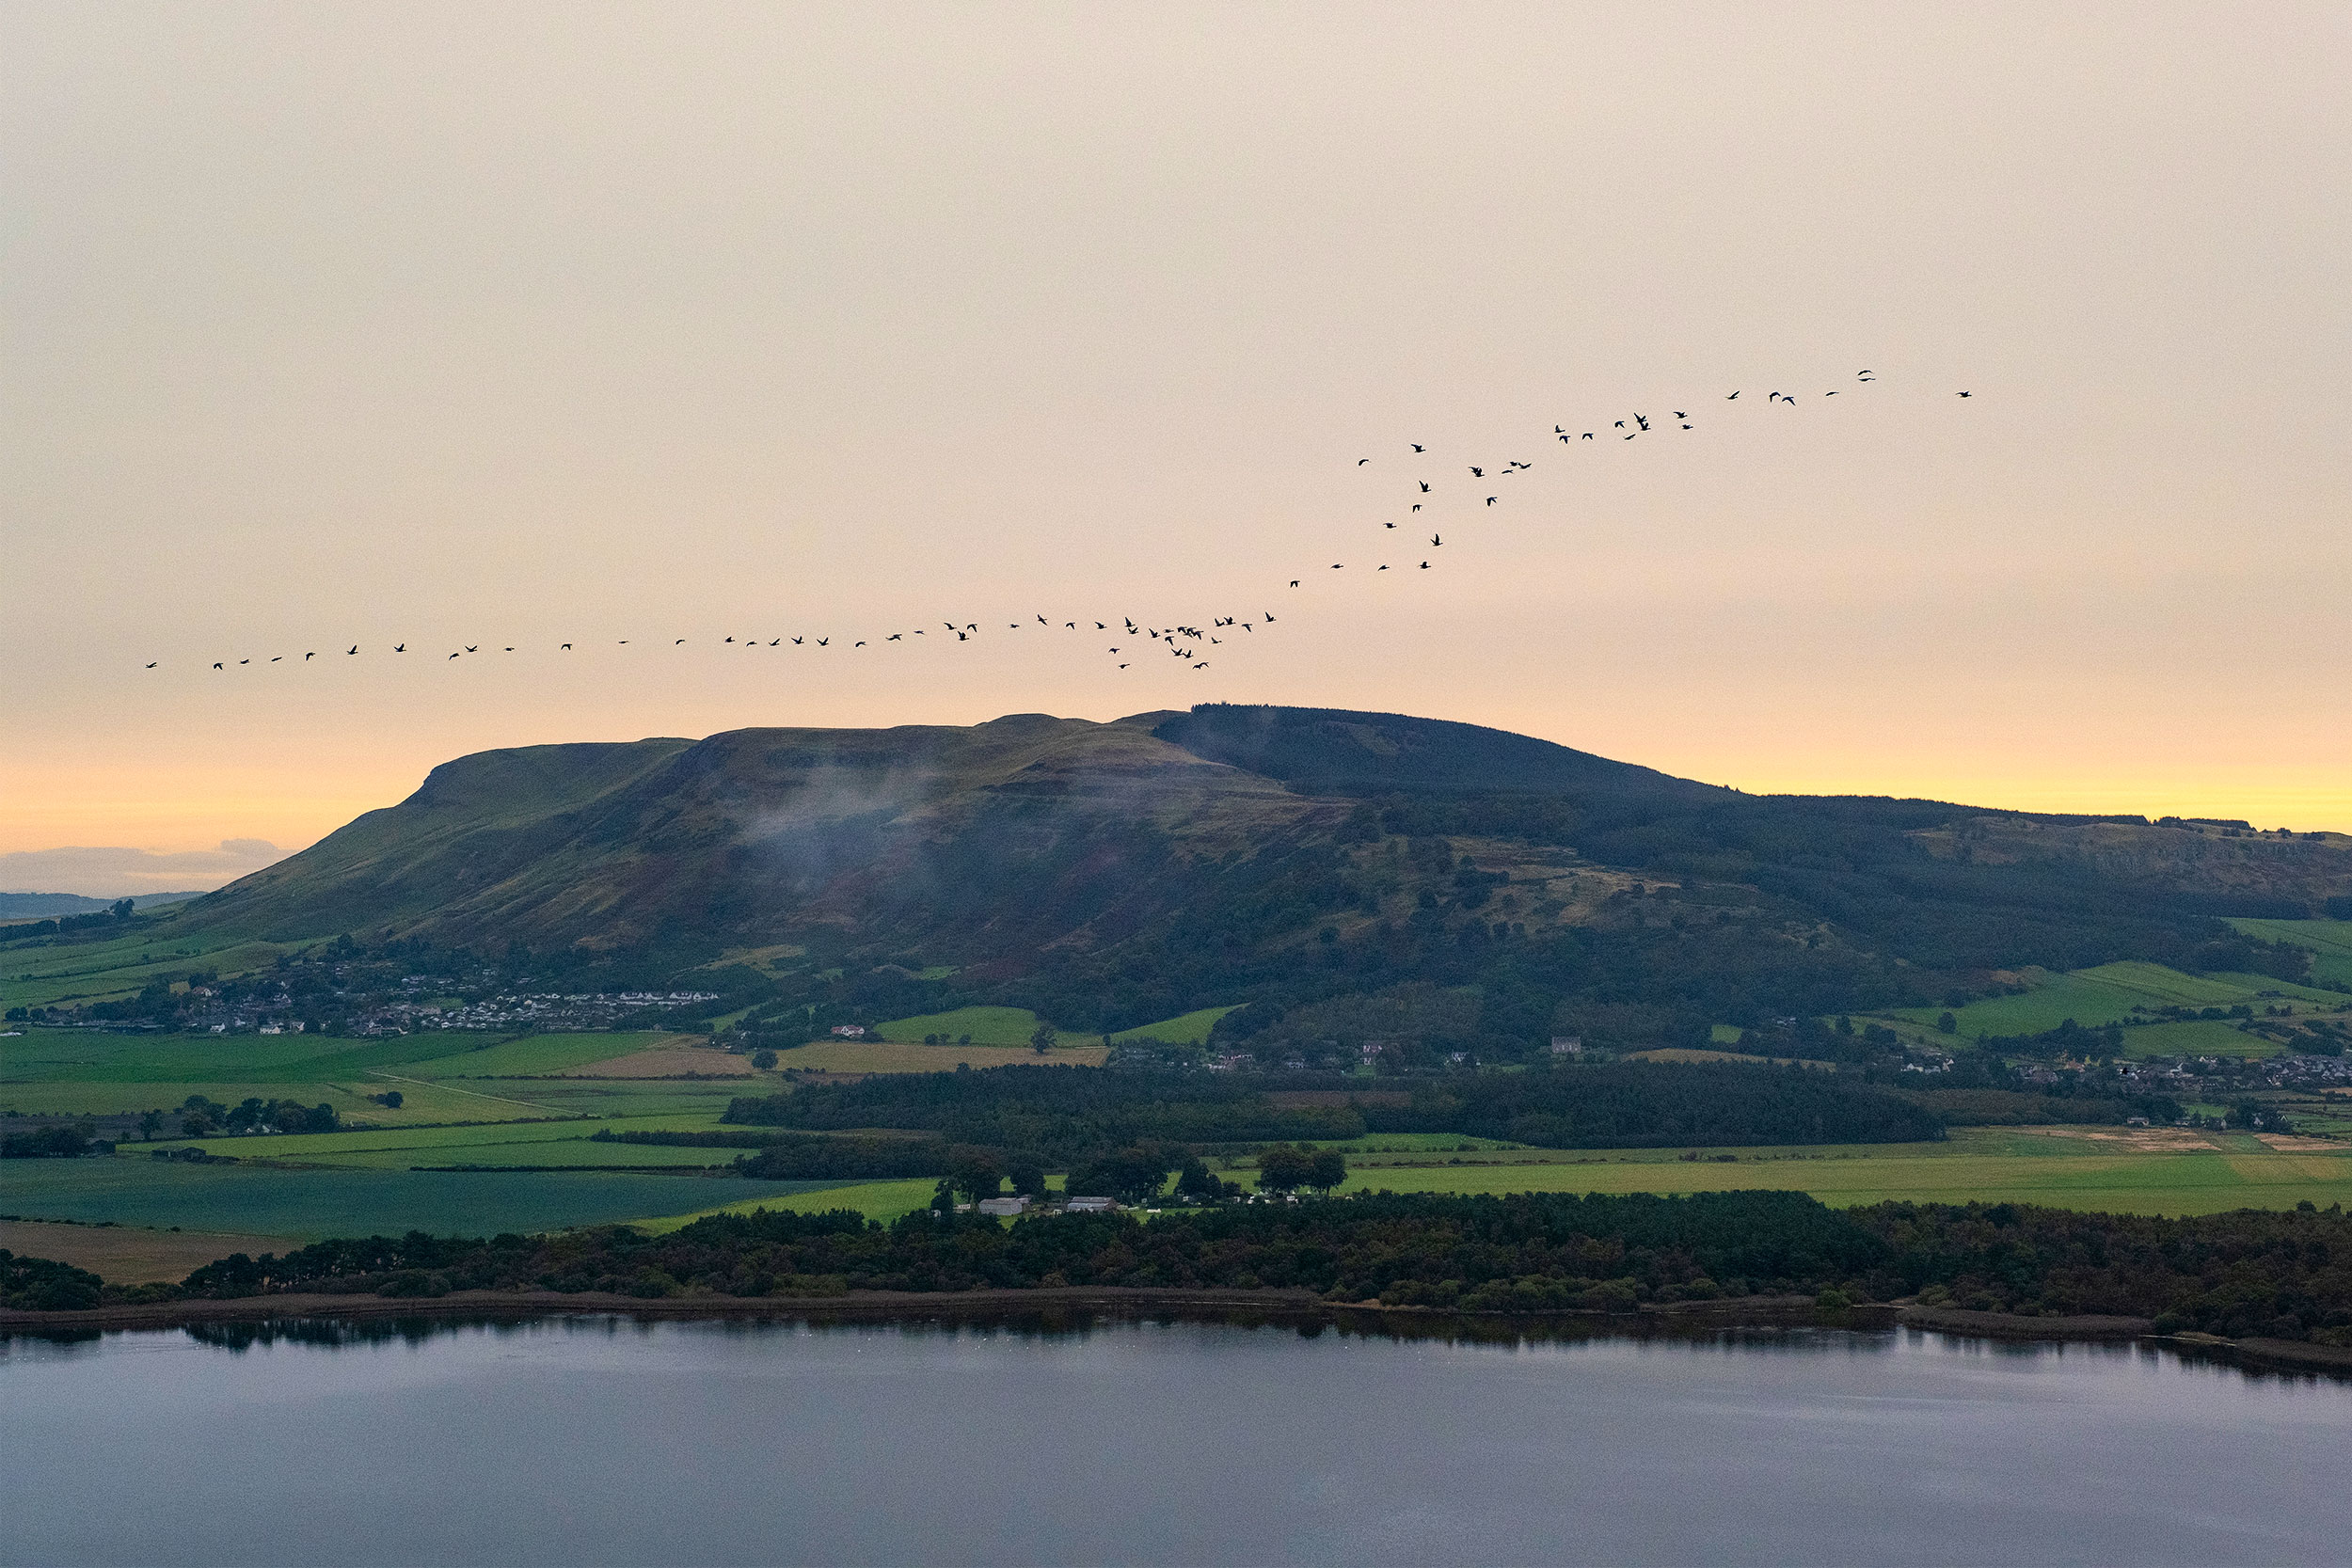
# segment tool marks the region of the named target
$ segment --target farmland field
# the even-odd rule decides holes
[[[2292,1005],[2298,1012],[2331,1011],[2350,999],[2342,995],[2257,975],[2192,975],[2150,963],[2118,962],[2070,973],[2046,974],[2023,994],[1984,999],[1953,1010],[1959,1038],[2031,1035],[2057,1028],[2069,1019],[2088,1028],[2129,1018],[2134,1007],[2227,1007],[2241,1005]],[[1943,1008],[1899,1008],[1888,1016],[1919,1025],[1932,1025]],[[2247,1041],[2229,1053],[2262,1055],[2277,1049],[2260,1041]]]
[[[1836,1147],[1811,1150],[1766,1149],[1707,1151],[1737,1158],[1687,1163],[1665,1151],[1558,1154],[1513,1164],[1391,1166],[1357,1164],[1343,1191],[1500,1193],[1533,1191],[1680,1193],[1753,1189],[1800,1190],[1837,1207],[1898,1199],[1920,1201],[2017,1201],[2084,1210],[2179,1215],[2247,1208],[2285,1208],[2306,1198],[2320,1205],[2352,1201],[2352,1152],[2282,1153],[2260,1148],[2178,1152],[2111,1149],[2088,1141],[2036,1134],[1962,1132],[1944,1144]]]
[[[421,1080],[529,1077],[563,1073],[583,1066],[609,1060],[683,1037],[659,1031],[554,1033],[506,1038],[481,1036],[479,1044],[467,1048],[462,1036],[440,1035],[443,1050],[429,1059],[419,1059],[404,1070]]]
[[[1216,1021],[1235,1009],[1236,1004],[1200,1009],[1169,1020],[1113,1033],[1110,1037],[1115,1044],[1136,1039],[1150,1038],[1171,1044],[1204,1042]]]
[[[2352,921],[2234,919],[2229,923],[2243,933],[2266,940],[2292,942],[2312,949],[2314,954],[2313,977],[2352,985]]]
[[[871,1040],[828,1040],[780,1053],[779,1067],[810,1071],[843,1073],[911,1073],[950,1070],[962,1062],[976,1069],[1039,1063],[1101,1066],[1108,1053],[1099,1045],[1059,1046],[1041,1055],[1027,1046],[920,1046]],[[740,1085],[735,1092],[757,1092]]]
[[[971,1044],[1025,1048],[1040,1021],[1035,1013],[1020,1007],[974,1006],[935,1014],[915,1016],[875,1025],[871,1035],[880,1040],[902,1043],[920,1043],[927,1035],[936,1035],[951,1044],[968,1034]]]
[[[284,1248],[281,1238],[28,1221],[0,1221],[0,1246],[22,1256],[42,1258],[87,1269],[112,1284],[178,1281],[201,1265],[240,1251],[252,1255]]]
[[[930,1205],[938,1183],[933,1179],[918,1179],[829,1185],[803,1183],[771,1183],[776,1190],[773,1195],[737,1199],[712,1209],[656,1219],[642,1227],[658,1234],[673,1230],[707,1214],[723,1212],[748,1213],[759,1209],[814,1213],[850,1208],[871,1219],[886,1223]]]
[[[215,932],[202,939],[168,936],[151,928],[107,942],[33,947],[0,953],[0,1008],[46,1006],[61,1001],[108,1000],[133,994],[155,978],[181,979],[193,969],[215,971],[225,979],[271,966],[286,946]]]
[[[291,1169],[242,1164],[192,1164],[118,1156],[111,1159],[8,1161],[0,1164],[0,1215],[221,1231],[307,1240],[422,1229],[438,1234],[491,1235],[502,1231],[522,1232],[693,1212],[750,1197],[791,1195],[826,1185],[634,1172],[419,1172],[369,1169]]]

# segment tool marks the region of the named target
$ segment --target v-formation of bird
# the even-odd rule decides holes
[[[1120,671],[1129,669],[1144,645],[1163,651],[1198,671],[1210,665],[1206,651],[1228,641],[1217,633],[1250,633],[1278,620],[1269,610],[1258,618],[1212,616],[1208,629],[1182,622],[1155,626],[1120,614],[1115,625],[1090,616],[1056,623],[1043,614],[1035,615],[1033,625],[1074,635],[1089,630],[1121,639],[1104,650]],[[851,651],[867,648],[875,640],[803,634],[768,638],[725,636],[716,646],[757,651],[789,647],[823,650],[840,644]],[[984,636],[982,623],[946,621],[936,628],[925,626],[890,631],[878,641],[911,646],[910,638],[944,644],[967,644]],[[1465,464],[1476,491],[1486,484],[1533,471],[1534,462],[1514,458],[1502,463]],[[1627,442],[1658,433],[1651,415],[1634,412],[1610,424],[1609,435]],[[1414,475],[1412,495],[1430,499],[1410,501],[1408,516],[1437,503],[1440,493],[1430,480]],[[1573,447],[1597,440],[1597,430],[1575,430],[1555,422],[1550,433],[1560,443]],[[1671,421],[1679,432],[1694,432],[1699,421],[1689,410],[1674,409]],[[1876,382],[1875,371],[1858,371],[1852,387],[1833,388],[1819,395],[1825,398]],[[1797,396],[1775,389],[1767,392],[1766,405],[1793,409]],[[447,654],[444,662],[480,654],[483,645],[469,644]],[[254,663],[250,658],[211,661],[212,670],[223,671]],[[1434,567],[1431,558],[1397,563],[1399,567],[1426,572]],[[1484,495],[1480,512],[1503,502],[1503,492]],[[1432,531],[1426,541],[1431,551],[1444,547],[1442,533]],[[1406,442],[1413,455],[1429,456],[1426,444]],[[1032,623],[1018,620],[1006,623],[1007,631],[1023,630]],[[644,646],[644,640],[616,639],[614,646]],[[362,657],[362,646],[356,643],[343,650],[343,657]],[[1372,565],[1375,572],[1390,572],[1391,563],[1383,560]],[[1367,455],[1355,460],[1354,467],[1368,467],[1375,460]],[[406,655],[405,641],[390,645],[391,655]],[[573,653],[576,643],[564,641],[554,651]],[[1724,395],[1722,402],[1738,402],[1744,388]],[[1332,562],[1329,571],[1345,571],[1350,562]],[[674,638],[672,648],[688,646],[690,638]],[[1396,531],[1398,522],[1386,519],[1381,531]],[[1287,588],[1300,589],[1305,578],[1291,578]],[[306,664],[319,655],[309,650],[299,661]],[[270,656],[264,663],[282,662],[287,655]],[[504,654],[516,653],[516,645],[498,645]],[[161,660],[146,663],[147,670],[156,670]]]

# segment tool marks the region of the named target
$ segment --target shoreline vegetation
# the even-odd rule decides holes
[[[70,1264],[0,1253],[0,1333],[185,1324],[265,1318],[604,1311],[694,1316],[821,1314],[893,1318],[1048,1309],[1278,1312],[1384,1323],[1752,1326],[1761,1323],[1920,1327],[2005,1337],[2165,1339],[2243,1349],[2308,1369],[2352,1371],[2352,1215],[2313,1206],[2168,1219],[1995,1204],[1889,1203],[1836,1211],[1799,1192],[1462,1196],[1383,1193],[1295,1202],[1216,1203],[1154,1212],[1075,1211],[1010,1222],[958,1210],[945,1182],[935,1205],[885,1224],[847,1209],[718,1213],[658,1234],[624,1225],[475,1240],[425,1234],[332,1240],[258,1259],[240,1253],[199,1267],[177,1284],[114,1285]]]

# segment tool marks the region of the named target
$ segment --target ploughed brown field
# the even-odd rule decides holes
[[[79,1225],[41,1221],[0,1220],[0,1247],[17,1254],[69,1263],[96,1274],[112,1284],[177,1282],[198,1267],[240,1251],[255,1257],[267,1252],[282,1253],[301,1244],[300,1241],[262,1236]]]

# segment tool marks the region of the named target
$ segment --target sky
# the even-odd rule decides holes
[[[1915,795],[2039,810],[2174,813],[2352,831],[2352,444],[2341,428],[2352,331],[2352,12],[2338,5],[1208,6],[248,5],[9,5],[0,19],[0,884],[102,895],[214,885],[405,796],[437,762],[490,747],[783,725],[961,723],[1034,711],[1100,719],[1214,700],[1375,708],[1486,723],[1743,789]],[[1186,661],[1091,630],[1273,616]]]

